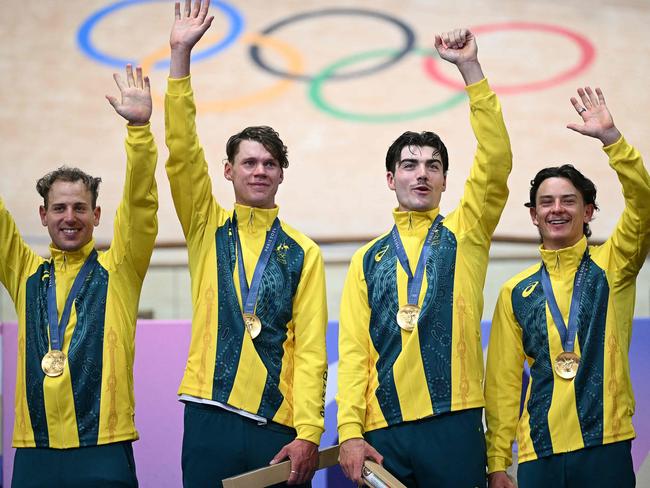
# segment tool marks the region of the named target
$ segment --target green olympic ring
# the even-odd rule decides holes
[[[309,86],[309,98],[318,109],[332,116],[345,120],[358,122],[377,123],[384,123],[399,122],[432,115],[452,107],[466,98],[465,91],[458,92],[446,100],[424,108],[403,112],[378,114],[366,113],[358,113],[337,108],[327,102],[322,95],[322,85],[338,70],[358,62],[373,58],[384,56],[393,56],[399,51],[394,49],[382,49],[360,53],[343,58],[326,67],[314,77]],[[436,55],[432,50],[417,48],[412,51],[421,56],[431,56]]]

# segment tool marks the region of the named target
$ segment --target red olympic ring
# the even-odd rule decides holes
[[[513,94],[546,89],[572,78],[584,70],[593,62],[595,55],[595,49],[593,45],[586,37],[559,26],[538,23],[518,22],[508,22],[504,23],[480,25],[469,29],[475,34],[492,32],[500,30],[530,30],[547,32],[563,36],[574,42],[581,49],[580,58],[576,65],[550,78],[540,81],[510,85],[490,85],[496,94]],[[431,78],[440,83],[454,89],[463,89],[464,85],[455,79],[449,78],[440,70],[438,65],[433,57],[427,57],[424,61],[424,69]]]

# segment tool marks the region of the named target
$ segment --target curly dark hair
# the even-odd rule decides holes
[[[101,178],[97,177],[93,177],[76,167],[69,167],[64,165],[48,173],[38,180],[36,184],[36,188],[38,192],[44,200],[44,207],[48,209],[48,196],[51,188],[55,181],[60,181],[73,182],[82,181],[87,190],[91,193],[92,209],[96,208],[96,204],[98,195],[98,191]]]
[[[408,131],[402,134],[392,143],[387,152],[386,157],[386,170],[395,174],[396,164],[400,158],[401,152],[404,147],[423,147],[427,146],[432,147],[440,154],[443,166],[443,172],[446,176],[449,164],[447,148],[438,135],[433,132],[425,131],[419,133]]]
[[[592,204],[595,210],[599,210],[596,200],[597,191],[593,182],[585,176],[571,164],[566,164],[559,166],[545,168],[539,171],[530,183],[529,201],[524,204],[527,208],[534,208],[536,205],[536,198],[538,190],[543,181],[549,178],[556,177],[560,177],[569,180],[582,196],[585,205]],[[592,234],[588,223],[583,223],[583,232],[586,237],[590,237]]]
[[[287,156],[287,148],[280,138],[278,133],[272,128],[268,126],[251,126],[245,128],[240,132],[231,136],[228,140],[226,146],[226,152],[228,161],[232,164],[239,148],[240,143],[244,140],[250,140],[258,142],[263,145],[266,150],[276,159],[282,168],[287,168],[289,164]]]

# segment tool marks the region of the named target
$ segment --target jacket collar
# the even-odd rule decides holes
[[[238,227],[239,232],[254,233],[261,230],[268,233],[274,221],[277,218],[279,211],[278,205],[271,209],[266,209],[247,206],[235,203],[234,210],[234,214],[236,214]]]
[[[72,251],[64,251],[57,248],[52,244],[50,244],[50,252],[55,264],[57,270],[61,270],[71,266],[73,267],[80,266],[84,263],[86,259],[95,247],[95,242],[93,238],[88,243],[78,250]]]
[[[569,247],[556,250],[546,250],[541,245],[539,249],[543,261],[550,275],[556,275],[568,273],[572,274],[575,273],[581,261],[587,247],[587,241],[584,235],[577,243]]]
[[[393,211],[393,218],[400,234],[409,234],[418,235],[427,231],[441,210],[437,208],[427,211],[401,211],[396,208]]]

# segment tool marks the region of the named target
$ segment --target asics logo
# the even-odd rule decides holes
[[[389,245],[386,245],[377,252],[374,259],[375,259],[376,262],[380,262],[384,255],[387,251],[389,249]]]
[[[526,298],[531,295],[539,283],[539,281],[535,281],[524,289],[522,293],[522,297]]]

